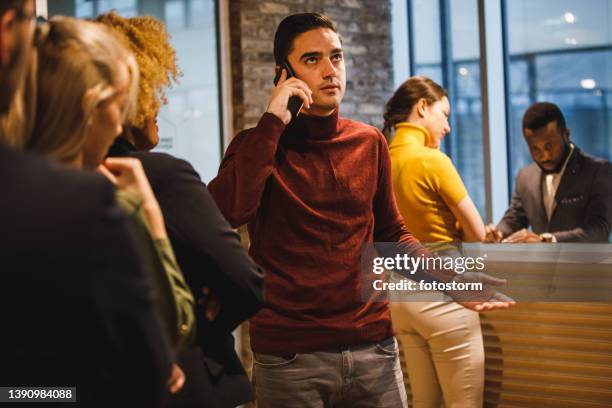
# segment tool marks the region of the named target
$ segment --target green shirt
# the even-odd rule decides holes
[[[149,275],[149,280],[152,287],[158,308],[173,343],[177,351],[182,351],[192,342],[195,332],[194,297],[185,281],[178,265],[169,239],[152,239],[150,228],[142,207],[142,201],[140,197],[133,193],[118,190],[116,196],[118,204],[125,211],[129,223],[135,235],[137,245],[143,257],[144,266]]]

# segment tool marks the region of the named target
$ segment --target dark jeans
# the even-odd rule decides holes
[[[297,354],[287,357],[282,357],[256,353],[254,359],[254,378],[258,408],[343,408],[387,408],[408,407],[399,359],[396,339],[392,337],[380,343],[347,347],[341,349]]]

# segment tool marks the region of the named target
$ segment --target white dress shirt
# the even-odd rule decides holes
[[[562,177],[568,162],[574,150],[574,145],[570,143],[570,151],[561,169],[558,173],[549,173],[544,175],[542,186],[542,193],[543,201],[547,217],[549,221],[550,221],[554,207],[554,198],[555,196]]]

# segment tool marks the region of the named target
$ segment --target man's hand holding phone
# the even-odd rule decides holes
[[[309,108],[312,102],[312,92],[306,83],[294,77],[288,78],[286,69],[282,69],[281,75],[276,86],[273,88],[268,106],[266,111],[275,115],[287,125],[292,119],[292,115],[288,107],[290,98],[296,96],[300,98],[306,108]]]

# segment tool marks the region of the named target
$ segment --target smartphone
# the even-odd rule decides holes
[[[303,102],[301,98],[297,96],[291,96],[288,102],[288,109],[292,116],[292,120],[296,118],[299,114],[303,106]],[[287,71],[287,79],[292,77],[296,77],[294,72],[289,63],[286,61],[281,64],[279,69],[275,76],[274,81],[273,80],[275,87],[280,79],[283,70]]]

